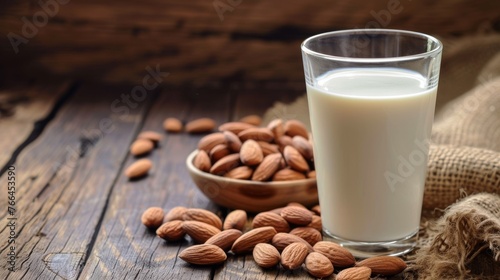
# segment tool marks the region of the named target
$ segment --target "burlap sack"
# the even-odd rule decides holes
[[[438,102],[429,155],[428,170],[423,204],[424,214],[436,209],[442,209],[443,216],[438,220],[433,217],[423,216],[419,245],[414,255],[409,257],[411,265],[407,274],[407,278],[438,279],[500,279],[500,197],[493,194],[500,194],[500,34],[472,37],[455,40],[442,40],[445,44],[438,96]],[[299,119],[308,125],[309,121],[306,95],[289,104],[277,103],[265,114],[264,122],[277,117]],[[470,196],[450,206],[466,194]]]

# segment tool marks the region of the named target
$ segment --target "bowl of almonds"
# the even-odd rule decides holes
[[[198,143],[197,149],[189,155],[186,162],[189,173],[197,187],[210,199],[221,206],[253,212],[265,211],[286,205],[290,202],[298,202],[304,205],[313,205],[318,203],[318,195],[316,185],[316,177],[314,168],[313,147],[310,135],[303,123],[297,120],[289,120],[275,119],[265,126],[260,126],[244,122],[228,122],[219,126],[218,131],[203,136]]]

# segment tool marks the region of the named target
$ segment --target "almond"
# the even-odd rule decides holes
[[[236,239],[238,239],[242,234],[243,233],[239,230],[235,229],[230,229],[222,231],[221,232],[213,236],[206,241],[205,244],[210,244],[215,245],[219,247],[225,251],[228,251],[232,246]]]
[[[266,268],[270,268],[276,266],[280,261],[280,254],[278,250],[273,246],[269,244],[265,243],[260,243],[255,246],[255,247],[253,251],[253,257],[255,262],[261,267]]]
[[[276,208],[268,211],[266,212],[272,212],[277,214],[280,215],[282,210],[284,207],[278,207],[280,208]]]
[[[316,179],[316,171],[314,170],[311,171],[307,173],[307,178],[311,178]]]
[[[141,220],[144,225],[149,228],[155,229],[162,225],[164,216],[164,212],[162,208],[158,207],[151,207],[146,210],[142,213]]]
[[[285,206],[295,206],[307,209],[307,207],[306,207],[302,204],[298,202],[290,202]]]
[[[271,130],[273,134],[274,138],[274,139],[278,139],[285,134],[284,126],[283,121],[282,119],[273,119],[267,126],[267,128]]]
[[[372,274],[377,275],[389,276],[398,274],[405,270],[407,267],[406,263],[400,258],[392,256],[378,256],[374,257],[370,257],[355,264],[358,267],[370,267]]]
[[[291,137],[293,137],[297,135],[299,135],[307,139],[309,136],[309,134],[304,124],[301,122],[297,120],[287,120],[284,126],[285,134]]]
[[[165,214],[164,222],[167,222],[175,220],[183,220],[183,214],[186,212],[187,208],[182,206],[176,206],[178,207],[174,207],[168,211],[166,215]]]
[[[255,216],[252,222],[252,226],[253,228],[257,228],[266,226],[270,226],[274,227],[277,232],[288,232],[290,231],[290,227],[287,221],[279,215],[275,213],[271,212],[261,212]]]
[[[209,155],[212,162],[216,162],[222,158],[230,154],[231,154],[231,152],[227,146],[226,144],[219,144],[217,145],[211,149]]]
[[[205,136],[200,139],[198,143],[198,149],[201,150],[208,152],[214,147],[220,144],[225,144],[226,140],[224,134],[219,132],[215,132],[217,133],[212,133]]]
[[[353,268],[348,268],[341,271],[337,274],[336,279],[337,280],[369,280],[372,272],[370,268],[366,267],[351,267]]]
[[[183,228],[182,225],[183,221],[179,220],[175,220],[164,223],[160,226],[156,231],[157,236],[168,241],[177,241],[183,239],[186,233]]]
[[[247,140],[252,139],[258,141],[271,142],[274,138],[272,131],[267,128],[257,127],[253,127],[246,129],[238,133],[238,136],[243,143]]]
[[[311,210],[317,214],[317,215],[321,216],[321,214],[320,205],[316,205],[312,207]]]
[[[299,268],[303,264],[305,259],[309,253],[308,248],[304,243],[300,242],[296,242],[289,245],[285,248],[281,254],[281,264],[285,269],[289,269],[291,270]]]
[[[304,174],[289,168],[285,168],[278,171],[273,175],[272,180],[275,181],[286,181],[297,180],[306,179],[306,177]]]
[[[239,254],[249,252],[251,252],[255,246],[260,243],[266,243],[272,240],[273,236],[278,232],[272,227],[263,227],[259,228],[253,229],[244,234],[235,241],[231,249],[232,253]]]
[[[253,173],[253,169],[247,166],[239,166],[229,171],[222,176],[227,177],[229,178],[245,180],[250,179]]]
[[[231,154],[222,158],[216,162],[214,163],[210,169],[210,173],[218,175],[222,175],[240,165],[240,155],[238,154]]]
[[[276,140],[276,142],[282,150],[287,146],[291,146],[293,143],[293,141],[291,137],[287,135],[282,135],[281,137]]]
[[[182,217],[184,221],[198,221],[206,223],[211,225],[217,228],[217,229],[221,229],[222,227],[222,222],[220,218],[218,216],[211,212],[207,210],[198,208],[188,208],[184,213]]]
[[[215,128],[216,124],[214,120],[210,118],[200,118],[191,121],[186,124],[185,129],[188,133],[193,133],[191,134],[198,133],[203,133],[212,131]]]
[[[223,133],[225,137],[228,148],[232,151],[237,153],[238,152],[240,151],[242,144],[242,143],[238,136],[232,132],[230,131],[224,131]]]
[[[151,152],[154,148],[154,143],[151,141],[147,139],[138,139],[134,141],[130,147],[130,153],[135,156],[138,156],[147,154]]]
[[[280,251],[281,251],[286,247],[291,244],[297,242],[301,242],[307,245],[309,251],[311,252],[313,251],[313,247],[306,241],[300,237],[293,235],[289,233],[277,233],[273,238],[271,243],[274,246]]]
[[[219,131],[229,131],[235,134],[237,134],[244,130],[248,129],[249,128],[255,127],[256,126],[243,122],[228,122],[219,126]]]
[[[278,145],[262,141],[257,141],[261,149],[264,156],[266,156],[273,153],[279,153],[280,151],[278,147]]]
[[[242,144],[240,152],[240,159],[243,164],[251,166],[257,165],[261,163],[263,159],[264,158],[263,153],[259,145],[255,140],[249,139]]]
[[[185,221],[181,224],[183,229],[195,242],[200,243],[204,243],[210,238],[220,232],[221,232],[221,230],[209,224],[203,222],[195,221]]]
[[[144,131],[138,134],[137,139],[146,139],[151,141],[156,144],[156,143],[160,142],[163,138],[163,135],[157,132],[153,131]]]
[[[334,269],[333,265],[332,264],[328,258],[321,254],[316,252],[313,252],[308,254],[305,260],[305,264],[307,272],[310,274],[314,277],[320,278],[324,278],[329,276],[333,273]]]
[[[317,230],[321,233],[322,231],[322,224],[321,217],[317,215],[314,215],[313,214],[311,223],[310,223],[306,226],[309,227],[313,228]]]
[[[308,172],[309,170],[309,166],[305,159],[304,158],[294,147],[290,146],[286,146],[284,149],[283,155],[287,163],[291,168],[301,172]]]
[[[347,267],[355,265],[355,259],[353,255],[349,251],[343,247],[335,243],[327,241],[321,241],[316,243],[313,247],[314,251],[318,252],[324,255],[329,258],[332,263],[335,267]]]
[[[189,263],[199,265],[212,265],[224,262],[227,258],[226,253],[222,249],[217,246],[209,244],[202,244],[198,245],[190,246],[179,253],[179,257],[183,260]]]
[[[272,177],[276,171],[280,168],[280,162],[282,158],[281,154],[279,153],[274,153],[264,157],[263,161],[258,165],[254,172],[252,176],[252,180],[259,181],[265,181]]]
[[[259,126],[262,122],[262,118],[260,116],[256,115],[248,115],[246,116],[241,118],[240,121],[246,123],[251,124],[255,126]]]
[[[229,213],[226,217],[224,221],[223,228],[224,230],[233,229],[237,229],[241,231],[242,231],[247,221],[247,213],[243,210],[241,210],[237,209],[239,210],[234,210]]]
[[[312,160],[313,158],[313,150],[312,146],[309,141],[305,138],[299,135],[297,135],[292,138],[292,146],[307,160]]]
[[[183,127],[182,123],[179,119],[171,117],[166,119],[165,119],[163,123],[163,128],[166,130],[164,131],[175,133],[181,132]]]
[[[199,150],[195,157],[193,161],[193,165],[200,170],[205,172],[209,172],[212,166],[210,158],[206,151],[202,150]]]
[[[150,159],[140,159],[131,164],[124,172],[127,177],[131,179],[140,177],[145,176],[152,167],[153,165]]]
[[[306,241],[312,246],[317,243],[317,242],[322,241],[322,235],[319,231],[314,228],[310,227],[297,227],[290,231],[290,235],[291,234],[298,236],[302,238]]]
[[[282,210],[280,215],[291,224],[302,226],[308,225],[312,220],[312,213],[307,209],[301,207],[295,206],[287,206]]]

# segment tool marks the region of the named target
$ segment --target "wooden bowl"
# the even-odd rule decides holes
[[[187,158],[186,163],[189,173],[197,187],[209,198],[217,204],[232,209],[240,209],[252,212],[261,212],[285,206],[290,202],[299,202],[306,206],[312,206],[318,204],[318,195],[316,185],[316,179],[308,179],[288,181],[272,182],[262,182],[247,180],[233,179],[215,175],[201,171],[193,165],[193,160],[198,151],[194,150]]]

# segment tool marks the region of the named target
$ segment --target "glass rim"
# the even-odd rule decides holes
[[[394,29],[368,29],[349,29],[333,31],[318,34],[310,37],[304,40],[301,45],[301,49],[303,53],[317,57],[329,60],[348,62],[370,63],[393,62],[421,59],[435,55],[441,52],[443,48],[442,42],[436,38],[427,34],[413,31]],[[367,58],[347,57],[331,55],[311,50],[310,48],[306,47],[306,44],[317,39],[339,34],[343,33],[346,34],[350,33],[353,34],[365,34],[369,35],[376,34],[400,34],[409,35],[426,39],[435,43],[436,47],[428,51],[411,55],[377,58]]]

